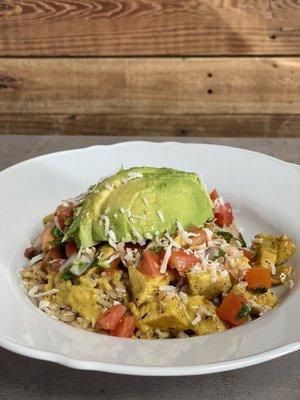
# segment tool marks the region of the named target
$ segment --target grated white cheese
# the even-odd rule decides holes
[[[115,187],[113,184],[107,183],[104,185],[105,189],[109,190],[113,190]]]
[[[105,215],[101,215],[101,220],[105,221],[104,222],[104,232],[107,237],[109,233],[109,228],[110,222],[109,218]]]
[[[188,297],[186,293],[182,291],[178,291],[180,292],[178,294],[183,304],[186,305],[188,302]]]
[[[48,307],[49,307],[50,303],[49,301],[45,300],[40,300],[39,304],[39,308],[43,310],[44,309]]]
[[[169,259],[170,258],[173,245],[173,242],[171,238],[170,243],[170,244],[169,244],[165,252],[164,258],[163,258],[160,269],[160,273],[164,273],[166,272]]]
[[[143,201],[146,207],[148,207],[148,203],[149,204],[147,199],[144,197],[143,196]]]
[[[45,254],[44,253],[40,253],[42,254],[39,254],[35,256],[30,260],[29,264],[32,266],[36,263],[44,258]]]
[[[131,224],[131,229],[133,234],[137,239],[138,243],[142,246],[146,244],[146,243],[143,237],[137,229],[132,225]]]
[[[271,274],[274,275],[276,274],[276,268],[274,264],[272,263],[270,264],[271,270]]]
[[[188,244],[192,244],[192,240],[188,237],[191,236],[187,231],[185,231],[182,225],[178,220],[176,223],[178,230],[178,232],[181,238]]]
[[[110,245],[110,246],[114,248],[114,250],[118,251],[118,246],[116,242],[109,237],[108,241]]]
[[[163,214],[161,210],[157,210],[159,211],[156,211],[158,216],[162,223],[164,223],[165,219]]]
[[[217,262],[212,262],[209,266],[209,268],[208,266],[211,276],[211,282],[214,283],[217,281],[217,266],[221,265]]]
[[[127,175],[127,177],[122,179],[122,183],[126,184],[127,183],[131,180],[138,178],[142,178],[144,176],[140,173],[136,172],[129,172]]]
[[[53,218],[54,224],[61,232],[62,230],[62,229],[57,216],[55,215]]]
[[[177,292],[177,288],[175,286],[171,285],[159,285],[159,290],[167,293],[175,293]]]
[[[229,274],[227,270],[223,270],[220,272],[220,276],[222,279],[227,277]]]
[[[57,291],[57,289],[52,289],[48,291],[37,293],[39,289],[39,287],[40,286],[36,285],[28,292],[28,296],[34,298],[38,298],[43,297],[49,295],[55,294]]]
[[[206,239],[207,245],[207,246],[211,246],[213,243],[212,241],[213,231],[211,231],[211,230],[207,228],[203,228],[204,232],[205,230],[207,241]]]
[[[110,238],[115,242],[117,242],[116,236],[113,230],[109,230],[108,233],[109,238]]]
[[[191,321],[192,325],[196,326],[194,325],[197,325],[200,321],[201,323],[201,315],[198,315]]]
[[[116,253],[112,255],[109,259],[105,261],[105,264],[109,265],[112,262],[117,259],[120,258],[120,254]]]

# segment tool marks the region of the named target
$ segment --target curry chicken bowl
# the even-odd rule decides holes
[[[103,334],[121,337],[151,339],[182,338],[219,332],[250,322],[278,305],[278,299],[271,289],[275,285],[293,286],[293,267],[286,263],[296,248],[293,241],[284,234],[277,236],[266,233],[258,233],[250,243],[246,243],[235,221],[231,205],[214,189],[210,194],[197,174],[167,168],[136,167],[129,169],[124,169],[90,187],[87,192],[75,198],[66,200],[59,204],[54,212],[44,217],[41,232],[24,252],[29,262],[21,271],[21,279],[32,302],[51,317],[76,327]]]

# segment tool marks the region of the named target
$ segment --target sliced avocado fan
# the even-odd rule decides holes
[[[168,168],[140,167],[135,167],[130,169],[120,171],[116,174],[103,180],[93,188],[84,201],[79,212],[66,234],[64,240],[74,239],[81,248],[90,247],[102,241],[112,240],[116,242],[125,242],[142,243],[148,239],[152,239],[156,236],[162,236],[167,232],[171,235],[176,233],[177,229],[176,223],[180,222],[185,229],[190,225],[201,227],[207,221],[213,219],[213,205],[205,187],[196,174]]]

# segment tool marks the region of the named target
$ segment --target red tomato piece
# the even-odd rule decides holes
[[[54,247],[49,250],[48,251],[46,254],[47,259],[52,260],[58,259],[62,259],[64,258],[62,253],[60,249],[58,247]]]
[[[217,309],[217,315],[223,320],[235,326],[237,326],[245,323],[247,319],[247,316],[240,318],[238,314],[246,304],[246,299],[241,296],[236,295],[230,292],[223,300],[221,304]]]
[[[219,226],[228,226],[232,224],[233,220],[233,214],[232,209],[230,203],[226,203],[223,205],[218,205],[215,207],[214,214],[216,221]]]
[[[60,268],[64,263],[67,260],[63,259],[57,259],[49,262],[50,266],[51,272],[56,275],[57,274],[58,274]]]
[[[138,270],[142,273],[146,275],[154,277],[160,275],[160,269],[162,258],[162,257],[161,253],[157,253],[151,250],[143,250],[142,260],[141,261],[138,267]]]
[[[249,261],[251,261],[254,255],[252,251],[244,249],[242,249],[242,251],[245,257],[248,258]]]
[[[134,332],[136,323],[136,318],[133,316],[123,316],[118,323],[115,328],[111,331],[111,335],[114,336],[126,338],[131,338]]]
[[[121,259],[119,258],[114,260],[110,263],[110,266],[108,270],[107,269],[107,274],[110,276],[112,276],[119,270],[118,265],[119,267],[120,261]]]
[[[210,197],[213,202],[218,198],[219,198],[219,195],[216,189],[215,189],[210,193]]]
[[[57,216],[61,229],[64,230],[66,226],[66,220],[73,217],[74,215],[74,206],[72,203],[68,203],[68,205],[66,205],[62,204],[57,207],[55,214],[55,216]]]
[[[190,232],[198,235],[196,236],[190,236],[189,239],[193,242],[189,245],[194,246],[198,246],[206,242],[207,241],[207,237],[206,233],[203,229],[195,227],[196,226],[190,226],[188,230],[188,232]]]
[[[173,250],[170,257],[168,262],[168,266],[172,269],[176,269],[182,277],[183,276],[184,276],[186,272],[190,270],[199,260],[197,257],[182,250]]]
[[[107,311],[105,313],[100,315],[97,320],[95,325],[97,330],[113,330],[116,326],[126,311],[126,307],[122,304],[118,304],[118,305],[113,306]]]
[[[52,272],[58,272],[59,267],[65,262],[65,260],[62,253],[60,249],[56,247],[57,248],[53,248],[49,249],[44,258],[42,261],[40,268],[43,272],[47,274],[49,269]],[[59,262],[55,263],[49,261],[54,261],[52,260],[58,261]]]
[[[68,242],[65,244],[65,248],[66,254],[68,258],[73,254],[77,253],[78,252],[78,248],[75,242]]]

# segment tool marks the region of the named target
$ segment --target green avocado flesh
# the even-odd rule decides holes
[[[167,168],[136,167],[129,169],[123,170],[97,184],[87,196],[77,216],[70,227],[65,236],[65,240],[72,238],[83,248],[92,246],[102,241],[108,241],[109,237],[118,242],[122,241],[135,243],[154,238],[156,236],[163,236],[166,231],[171,235],[177,232],[176,222],[180,222],[185,229],[190,225],[201,226],[207,221],[213,219],[213,205],[205,187],[200,181],[197,174],[184,172]]]

